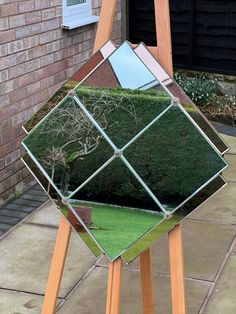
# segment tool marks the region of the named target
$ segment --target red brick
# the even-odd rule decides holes
[[[56,17],[56,9],[54,8],[49,8],[51,9],[43,10],[42,13],[42,20],[46,20],[51,19]]]
[[[56,7],[56,17],[62,17],[62,6],[58,6],[60,7]]]
[[[7,43],[12,41],[15,40],[15,30],[13,29],[11,30],[1,31],[0,42],[0,44]]]
[[[2,57],[6,55],[7,55],[7,44],[2,44],[4,45],[0,45],[0,56]]]
[[[10,189],[12,185],[11,184],[11,177],[9,178],[0,184],[0,194],[5,192],[5,191]]]
[[[17,85],[17,81],[18,80],[14,79],[6,82],[1,83],[0,95],[3,95],[8,93],[11,92],[17,88],[18,84]]]
[[[49,6],[49,2],[51,1],[47,0],[41,0],[39,1],[35,1],[35,8],[36,10],[48,8]]]
[[[10,79],[12,79],[22,75],[25,74],[25,65],[23,64],[19,64],[21,65],[18,65],[9,69],[9,75]]]
[[[53,53],[54,59],[55,62],[59,61],[65,58],[65,54],[64,51],[60,50],[61,51],[57,51]]]
[[[41,103],[48,99],[49,98],[49,94],[48,89],[45,89],[41,91],[36,94],[35,95],[35,102],[36,104]]]
[[[24,44],[24,49],[27,49],[32,48],[38,46],[39,42],[38,40],[38,36],[32,36],[28,38],[24,38],[23,40]]]
[[[8,55],[8,56],[0,58],[0,70],[1,70],[12,67],[12,66],[16,65],[16,55]]]
[[[57,6],[61,5],[61,1],[59,0],[51,0],[50,2],[50,6],[53,7],[53,6]]]
[[[32,35],[31,30],[31,25],[27,25],[29,26],[25,26],[17,28],[16,29],[16,39],[22,39],[26,37],[30,37],[28,36]]]
[[[17,64],[25,62],[29,60],[30,58],[30,54],[29,50],[27,50],[17,53],[16,58],[16,60]]]
[[[0,170],[2,170],[5,166],[4,158],[0,158]]]
[[[6,18],[0,18],[0,31],[7,30],[9,27],[9,23],[8,18],[4,17]]]
[[[34,106],[35,102],[34,96],[32,95],[33,96],[29,96],[21,101],[21,106],[22,110],[27,109],[25,108],[29,108],[33,106]]]
[[[55,41],[51,43],[47,44],[47,53],[50,53],[60,50],[61,46],[60,45],[60,40],[56,41]]]
[[[13,3],[9,4],[1,5],[0,12],[1,16],[5,16],[16,15],[18,12],[18,4],[16,3]]]
[[[28,0],[30,1],[19,1],[19,12],[29,12],[34,10],[34,1],[32,0]]]
[[[17,14],[17,15],[9,17],[9,20],[10,28],[13,28],[25,25],[26,21],[25,16],[25,14]]]
[[[23,40],[16,40],[18,41],[14,41],[10,43],[8,43],[8,53],[10,54],[18,52],[18,51],[22,51],[24,48],[24,44]]]
[[[15,190],[13,186],[12,188],[11,188],[7,190],[2,193],[1,192],[0,199],[0,205],[4,204],[5,203],[15,195]]]
[[[1,109],[9,105],[10,104],[9,95],[8,93],[7,95],[1,96],[0,99],[0,109]]]
[[[41,69],[36,73],[35,74],[35,78],[36,80],[40,80],[44,78],[48,77],[56,73],[61,71],[62,70],[67,67],[68,63],[68,60],[63,60],[58,62]]]
[[[28,85],[34,81],[34,73],[32,72],[30,73],[28,73],[19,77],[18,80],[19,87],[23,87],[27,85]]]
[[[11,176],[11,186],[14,186],[22,180],[23,176],[22,170],[20,170],[20,171]]]
[[[40,89],[40,81],[39,83],[38,81],[31,84],[26,86],[26,94],[27,96],[32,95],[39,91]]]
[[[49,32],[44,33],[39,35],[39,43],[41,44],[45,44],[59,39],[61,36],[62,31],[59,29],[57,30],[56,30]]]
[[[41,22],[39,23],[33,24],[29,27],[31,27],[31,34],[38,34],[42,32],[43,30],[43,26]]]
[[[34,60],[26,62],[25,64],[25,68],[26,72],[29,72],[34,71],[40,67],[40,60],[38,59],[34,59]]]
[[[19,160],[18,160],[12,164],[14,171],[15,172],[19,172],[17,171],[21,170],[25,167],[24,164],[20,158]]]
[[[12,140],[12,142],[10,142],[4,145],[0,146],[0,158],[2,158],[11,152],[15,149],[15,144]]]
[[[12,104],[14,105],[11,105],[3,109],[1,112],[0,120],[2,120],[10,118],[10,117],[20,111],[19,110],[19,109],[17,104]]]
[[[50,19],[52,20],[45,21],[41,23],[42,27],[42,31],[45,32],[51,30],[55,30],[60,28],[60,19],[58,18],[54,18],[56,19]]]
[[[13,173],[13,165],[11,165],[7,167],[0,171],[0,182],[4,181],[5,180],[10,177]]]
[[[40,66],[43,67],[44,67],[50,64],[54,63],[54,59],[53,54],[49,54],[49,55],[44,56],[40,58]]]
[[[23,123],[27,121],[28,118],[28,114],[26,109],[25,111],[23,111],[19,113],[12,117],[13,122],[13,126],[20,125],[24,124]]]
[[[14,151],[9,154],[5,157],[5,166],[7,166],[11,164],[15,161],[20,158],[20,149],[18,149]]]
[[[26,23],[28,24],[40,22],[42,18],[41,17],[41,12],[39,11],[33,11],[35,12],[26,13]]]
[[[2,119],[0,121],[0,129],[12,127],[12,120],[10,119],[4,119],[6,120]]]
[[[34,59],[42,56],[47,54],[47,49],[46,45],[40,45],[42,46],[38,46],[31,49],[29,53],[30,53],[31,58]]]
[[[1,83],[8,80],[9,78],[9,71],[7,70],[2,70],[0,73],[0,83]]]
[[[12,103],[16,103],[20,100],[24,99],[26,96],[26,89],[24,86],[23,88],[19,88],[15,90],[11,93],[9,97],[10,97],[11,104]]]

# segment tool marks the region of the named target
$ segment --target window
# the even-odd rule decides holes
[[[63,23],[62,28],[67,29],[71,29],[85,25],[97,22],[99,18],[100,17],[92,15],[92,9],[91,0],[63,0]]]

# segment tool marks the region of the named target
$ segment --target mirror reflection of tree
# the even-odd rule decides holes
[[[69,188],[70,176],[75,162],[81,161],[96,150],[103,139],[102,135],[87,116],[80,108],[73,98],[69,98],[51,114],[50,117],[43,122],[40,128],[39,136],[50,137],[53,135],[54,139],[54,146],[50,147],[41,155],[40,160],[46,169],[50,171],[50,175],[52,182],[54,179],[56,167],[57,168],[61,169],[61,191],[63,195],[67,195]],[[105,131],[112,128],[117,122],[110,119],[111,113],[121,108],[129,113],[135,120],[135,110],[133,106],[123,107],[124,97],[126,96],[114,97],[105,92],[101,93],[99,98],[91,93],[90,97],[86,97],[86,102],[90,108],[90,112],[93,117]]]

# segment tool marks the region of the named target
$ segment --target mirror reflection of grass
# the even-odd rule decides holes
[[[115,258],[117,256],[131,245],[145,233],[158,223],[163,219],[163,215],[159,213],[146,212],[142,210],[138,209],[126,208],[106,205],[96,204],[92,203],[92,216],[93,226],[97,228],[91,229],[91,233],[95,236],[97,240],[104,249],[108,254],[111,259]],[[83,202],[76,201],[72,204],[79,205],[84,205]],[[86,202],[86,207],[88,204]]]

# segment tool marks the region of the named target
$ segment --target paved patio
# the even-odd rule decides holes
[[[226,157],[231,167],[223,173],[229,182],[228,186],[221,191],[184,221],[184,234],[187,304],[189,314],[203,313],[208,314],[231,314],[236,313],[236,246],[235,242],[236,230],[236,137],[225,135],[225,139],[231,148]],[[47,202],[9,233],[1,238],[0,245],[1,256],[0,263],[0,313],[7,314],[35,314],[40,312],[53,250],[60,214],[51,202]],[[63,314],[100,314],[105,313],[105,305],[108,263],[105,257],[96,260],[74,231],[71,240],[58,302],[58,313]],[[156,310],[158,314],[171,314],[171,301],[167,238],[163,237],[153,248],[154,258],[154,276],[156,303]],[[122,279],[122,287],[121,314],[137,314],[142,313],[141,306],[140,278],[138,260],[129,266],[125,266]]]

